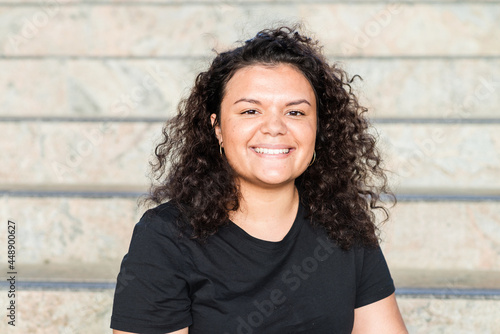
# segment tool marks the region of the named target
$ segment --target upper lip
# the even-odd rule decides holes
[[[276,144],[259,144],[257,145],[253,145],[250,147],[254,148],[258,148],[275,149],[292,149],[294,148],[288,145]]]

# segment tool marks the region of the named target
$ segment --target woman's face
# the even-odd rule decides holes
[[[263,187],[277,186],[291,183],[305,171],[312,159],[315,145],[317,121],[316,100],[314,92],[309,82],[303,74],[290,65],[280,64],[272,67],[260,65],[250,66],[238,70],[226,85],[226,92],[222,100],[220,125],[216,126],[216,135],[223,148],[228,162],[235,172],[241,185],[248,184]],[[216,117],[213,113],[211,117],[213,125]]]

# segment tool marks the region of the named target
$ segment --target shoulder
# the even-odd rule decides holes
[[[145,212],[136,226],[136,229],[141,230],[141,229],[153,231],[162,235],[173,237],[176,236],[178,237],[186,233],[189,226],[183,218],[178,206],[170,201],[165,203],[161,204],[156,207],[149,209]]]
[[[385,264],[385,259],[380,245],[364,245],[360,243],[356,243],[358,244],[353,245],[352,250],[360,264],[364,266],[377,263],[375,262],[384,262]]]
[[[191,244],[191,239],[189,237],[183,237],[183,229],[179,226],[183,224],[179,210],[171,203],[165,203],[153,208],[147,210],[135,226],[132,235],[129,250],[124,259],[124,263],[129,265],[133,264],[138,265],[142,265],[148,263],[164,263],[168,257],[170,263],[170,267],[180,269],[185,268],[187,259],[183,254],[183,249],[186,243]]]
[[[357,241],[349,250],[345,251],[350,254],[354,260],[357,272],[359,274],[367,270],[371,270],[376,268],[383,267],[387,266],[385,260],[383,253],[379,245],[366,245]]]
[[[170,201],[159,205],[153,208],[149,209],[144,213],[143,218],[146,222],[151,219],[160,219],[166,221],[177,220],[180,216],[180,212],[178,206],[174,202]]]

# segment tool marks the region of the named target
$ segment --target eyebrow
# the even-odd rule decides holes
[[[310,106],[312,105],[305,99],[299,99],[301,100],[291,101],[286,104],[286,106],[290,106],[299,105],[304,103]],[[233,103],[236,104],[240,102],[245,102],[261,105],[261,102],[257,100],[253,99],[246,98],[242,98],[238,100]]]

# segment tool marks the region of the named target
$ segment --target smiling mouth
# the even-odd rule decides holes
[[[278,149],[260,148],[254,148],[254,150],[256,153],[273,155],[284,154],[288,154],[290,151],[290,149]]]

